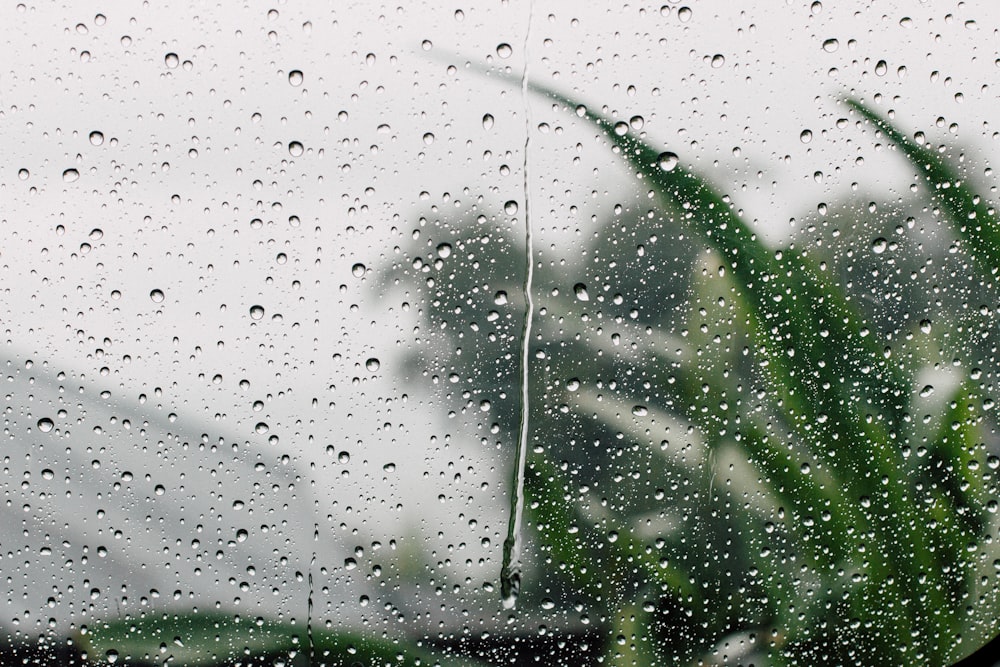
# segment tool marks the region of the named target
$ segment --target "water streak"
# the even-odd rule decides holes
[[[519,430],[517,439],[507,536],[504,542],[501,575],[501,596],[505,608],[514,608],[521,583],[521,535],[524,506],[524,487],[529,429],[529,353],[533,311],[533,299],[532,288],[534,268],[534,258],[532,228],[529,210],[529,176],[530,110],[528,99],[528,42],[530,34],[533,6],[529,1],[527,24],[524,41],[523,56],[524,60],[521,78],[521,90],[525,121],[525,140],[523,150],[523,215],[525,234],[525,269],[522,287],[525,304],[525,313],[521,339],[520,372],[519,376],[521,393]]]

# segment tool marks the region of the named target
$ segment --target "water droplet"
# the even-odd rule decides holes
[[[155,303],[160,303],[164,301],[165,296],[163,291],[159,289],[153,289],[149,294],[151,300]]]
[[[504,59],[509,58],[512,54],[512,48],[509,44],[505,43],[500,43],[496,48],[496,52],[499,57]]]
[[[29,170],[24,168],[23,168],[18,171],[18,176],[21,180],[25,180],[29,178],[30,174]]]
[[[919,326],[921,331],[925,334],[929,334],[932,329],[932,324],[930,320],[925,319],[920,322]]]
[[[361,263],[357,263],[352,266],[352,273],[355,277],[360,278],[364,276],[366,271],[366,266]]]
[[[811,467],[809,463],[807,462],[803,462],[800,467],[800,470],[802,474],[809,474],[811,471]]]
[[[118,659],[119,655],[117,651],[113,649],[111,649],[106,652],[106,658],[109,663],[114,664]]]
[[[577,299],[581,301],[589,301],[590,297],[585,284],[581,283],[576,283],[573,288]]]
[[[349,452],[345,451],[341,451],[338,455],[338,462],[341,464],[346,464],[350,462],[350,456]]]
[[[800,134],[800,141],[805,144],[807,144],[811,142],[813,136],[811,130],[805,128]]]
[[[94,146],[101,146],[104,142],[104,136],[102,132],[96,130],[89,133],[89,139],[90,143]]]
[[[304,154],[304,147],[302,143],[298,141],[293,141],[288,144],[288,150],[289,154],[293,157],[298,157]]]
[[[675,153],[667,151],[660,154],[658,158],[658,163],[660,168],[665,171],[671,171],[676,168],[679,162],[678,156]]]
[[[43,479],[48,480],[52,480],[54,477],[54,471],[47,468],[42,471],[42,475]]]
[[[179,56],[175,53],[171,52],[166,54],[164,60],[165,64],[169,69],[173,69],[177,67],[179,63]]]
[[[236,535],[237,542],[245,542],[248,538],[248,531],[245,529],[238,529]]]
[[[613,130],[616,135],[621,136],[625,135],[628,131],[629,127],[627,123],[623,121],[619,121],[613,126]]]
[[[566,387],[568,391],[574,392],[578,391],[581,385],[581,381],[575,377],[570,379],[566,383]]]
[[[255,432],[261,435],[266,434],[269,430],[269,425],[264,422],[258,422],[255,427]]]
[[[435,137],[433,133],[428,132],[423,135],[423,142],[428,146],[434,144]]]
[[[925,385],[918,394],[922,397],[927,397],[931,396],[934,392],[934,387],[931,385]]]
[[[822,4],[818,0],[813,2],[810,9],[813,15],[817,15],[821,13],[823,8]]]
[[[97,241],[103,238],[103,230],[99,228],[93,228],[89,234],[89,238],[92,240]]]
[[[301,86],[304,80],[304,76],[302,71],[297,69],[291,70],[288,74],[288,80],[291,85],[296,87]]]
[[[711,62],[711,67],[716,69],[721,68],[725,64],[725,60],[724,56],[720,54],[717,54],[712,57]]]
[[[887,249],[888,241],[883,237],[878,237],[872,241],[871,249],[873,253],[877,254],[881,254]]]
[[[839,47],[839,40],[831,38],[824,41],[822,45],[823,50],[829,53],[832,53],[837,51]]]
[[[632,414],[636,416],[648,416],[648,407],[641,405],[635,405],[632,409]]]
[[[520,572],[501,573],[501,593],[502,605],[504,609],[511,609],[515,607],[519,593],[521,581]]]
[[[156,485],[154,489],[154,491],[155,495],[159,496],[163,496],[165,493],[165,486],[163,485]]]
[[[555,601],[550,598],[544,598],[541,602],[541,607],[546,610],[552,610],[555,606]]]
[[[686,23],[690,21],[693,14],[692,10],[689,7],[685,6],[678,9],[678,18],[682,23]]]
[[[508,296],[506,292],[501,290],[495,293],[494,300],[495,305],[506,305],[508,302]]]
[[[380,367],[380,363],[379,359],[373,357],[366,360],[365,365],[366,369],[370,372],[374,372],[378,371]]]
[[[518,203],[513,200],[509,200],[504,205],[504,210],[507,215],[515,215],[518,211]]]
[[[876,65],[875,70],[876,75],[880,76],[884,76],[887,72],[887,62],[884,60],[879,60]]]
[[[452,246],[447,243],[442,243],[438,245],[436,250],[439,257],[442,258],[446,258],[450,256],[452,252]]]
[[[494,124],[494,117],[490,114],[485,114],[482,119],[482,124],[484,129],[488,130],[492,128]]]
[[[64,182],[69,183],[74,182],[78,180],[80,175],[77,169],[73,168],[65,169],[62,175]]]
[[[254,320],[258,320],[262,319],[265,313],[265,309],[259,305],[255,305],[250,308],[250,317]]]
[[[644,125],[644,119],[640,114],[635,116],[631,117],[629,123],[632,129],[636,130],[640,130]]]

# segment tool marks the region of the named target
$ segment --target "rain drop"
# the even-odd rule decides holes
[[[265,313],[265,309],[259,305],[255,305],[250,308],[250,317],[254,320],[258,320],[262,319]]]
[[[837,51],[839,47],[839,40],[831,38],[824,41],[822,45],[823,50],[829,53],[832,53]]]
[[[24,168],[23,168],[18,171],[18,176],[21,180],[25,180],[29,178],[30,174],[29,170]]]
[[[811,130],[805,128],[800,134],[800,141],[805,144],[807,144],[811,142],[813,136]]]
[[[295,69],[297,70],[291,70],[288,74],[288,80],[291,85],[297,87],[302,85],[304,78],[303,71]]]
[[[888,243],[886,238],[880,237],[874,239],[871,246],[872,252],[876,254],[882,254],[887,248]]]
[[[288,150],[289,154],[293,157],[297,157],[301,156],[304,152],[304,147],[302,143],[298,141],[293,141],[288,144]]]
[[[587,289],[586,285],[582,283],[576,283],[574,286],[574,292],[578,300],[583,301],[589,301],[590,298]]]
[[[509,44],[505,43],[500,43],[496,48],[496,52],[499,57],[504,59],[509,58],[512,54],[512,48]]]
[[[452,252],[452,246],[447,243],[442,243],[437,246],[436,251],[440,258],[446,258],[450,256]]]
[[[484,129],[488,130],[492,128],[494,124],[494,117],[490,114],[485,114],[482,119],[482,124]]]
[[[720,54],[717,54],[712,57],[711,62],[711,67],[716,69],[721,68],[725,64],[725,60],[724,56]]]
[[[623,121],[620,121],[615,124],[613,128],[615,134],[619,136],[625,135],[628,131],[629,127],[627,123]]]
[[[518,203],[513,200],[509,200],[504,205],[504,210],[507,215],[515,215],[518,210]]]
[[[102,132],[94,130],[89,135],[90,143],[94,146],[101,146],[104,142],[104,136]]]
[[[163,303],[165,296],[163,291],[159,289],[153,289],[149,294],[151,300],[155,303]]]
[[[38,420],[37,425],[38,429],[43,432],[50,432],[54,427],[54,423],[52,419],[48,418],[42,418]]]
[[[574,377],[566,382],[566,387],[568,391],[574,392],[578,391],[581,385],[580,379]]]
[[[360,278],[364,276],[366,271],[366,266],[361,263],[357,263],[352,266],[352,273],[355,277]]]
[[[435,137],[433,133],[428,132],[423,135],[423,140],[424,144],[429,146],[434,143]]]
[[[668,172],[674,170],[678,164],[679,160],[678,156],[672,152],[664,152],[659,155],[658,164],[661,169]]]
[[[64,182],[69,183],[76,182],[74,181],[78,180],[80,175],[77,169],[73,168],[65,169],[62,175]]]
[[[171,52],[166,54],[164,60],[166,65],[168,69],[173,69],[177,67],[179,63],[179,56],[175,53]]]
[[[368,371],[373,373],[379,370],[380,366],[380,362],[379,359],[373,357],[368,359],[365,363],[365,366]]]

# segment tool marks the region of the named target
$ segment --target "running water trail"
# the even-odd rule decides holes
[[[525,227],[525,270],[522,288],[525,304],[525,313],[521,339],[520,374],[520,426],[516,446],[516,456],[511,493],[511,502],[507,535],[504,542],[501,575],[501,593],[503,606],[509,609],[515,606],[521,583],[521,567],[520,554],[522,546],[521,534],[524,505],[524,486],[529,428],[529,351],[533,312],[532,286],[534,267],[534,258],[532,228],[529,210],[529,169],[528,152],[530,141],[530,108],[528,102],[528,41],[530,34],[533,6],[529,1],[523,52],[524,61],[521,78],[521,90],[525,119],[525,139],[523,151],[523,218]]]

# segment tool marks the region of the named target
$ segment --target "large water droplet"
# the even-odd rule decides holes
[[[96,130],[89,133],[89,139],[90,143],[94,146],[101,146],[104,142],[104,136],[102,132]]]
[[[573,289],[577,299],[581,301],[589,301],[590,297],[585,284],[583,283],[576,283]]]
[[[839,40],[831,38],[824,41],[822,45],[823,50],[829,53],[836,52],[839,48]]]
[[[69,183],[74,182],[78,180],[80,175],[77,169],[73,168],[65,169],[62,175],[64,182]]]
[[[494,124],[494,117],[490,114],[485,114],[482,120],[482,124],[484,129],[488,130],[492,128]]]
[[[364,276],[366,271],[366,266],[361,263],[355,263],[352,268],[352,273],[355,277],[360,278]]]
[[[291,70],[288,75],[288,80],[291,85],[296,87],[301,86],[304,80],[304,76],[302,70]]]
[[[153,289],[149,294],[151,300],[155,303],[161,303],[164,301],[165,295],[163,291],[159,289]]]
[[[288,145],[288,150],[289,154],[293,157],[298,157],[304,154],[304,147],[302,143],[298,141],[291,141]]]
[[[165,64],[169,69],[173,69],[177,67],[179,63],[179,56],[175,53],[171,52],[166,54],[164,60]]]
[[[887,248],[888,242],[886,238],[880,237],[874,239],[871,246],[872,252],[876,254],[882,254]]]
[[[811,130],[805,128],[800,134],[800,141],[805,144],[811,142],[813,136]]]
[[[54,427],[54,423],[52,419],[48,418],[42,418],[38,420],[37,425],[38,429],[43,432],[50,432]]]
[[[518,210],[518,203],[513,200],[509,200],[504,205],[504,210],[507,215],[515,215]]]
[[[722,67],[725,63],[725,57],[721,54],[717,54],[712,57],[711,63],[711,67],[717,69]]]
[[[447,243],[442,243],[438,245],[436,250],[439,257],[442,258],[446,258],[450,256],[452,252],[452,246]]]
[[[251,307],[249,312],[252,319],[254,320],[258,320],[262,319],[265,313],[265,309],[259,305],[255,305]]]
[[[379,359],[373,357],[368,359],[365,363],[365,366],[368,371],[373,373],[379,370],[380,366],[380,362]]]
[[[679,159],[675,153],[667,151],[660,154],[658,158],[658,164],[661,169],[665,171],[672,171],[678,165]]]
[[[496,48],[496,52],[499,57],[504,59],[509,58],[512,54],[512,47],[507,43],[500,43]]]

